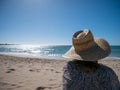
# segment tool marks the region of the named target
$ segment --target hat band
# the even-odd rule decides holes
[[[83,51],[79,51],[75,49],[75,52],[78,54],[83,54],[84,52],[84,54],[89,51],[89,52],[93,51],[95,47],[99,47],[98,46],[95,42],[91,47],[88,48]]]
[[[89,40],[85,42],[81,43],[77,43],[77,42],[73,44],[76,45],[83,45],[89,43],[94,42],[92,38],[91,40]]]
[[[75,50],[80,51],[86,50],[87,49],[93,46],[94,44],[94,42],[93,37],[92,39],[82,43],[78,42],[75,42],[73,43]]]

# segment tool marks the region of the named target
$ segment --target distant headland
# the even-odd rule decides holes
[[[16,44],[4,43],[0,43],[0,45],[18,45],[20,44]]]

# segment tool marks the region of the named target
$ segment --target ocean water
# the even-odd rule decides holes
[[[20,54],[24,55],[28,54],[26,55],[31,55],[43,57],[51,57],[58,58],[62,58],[62,55],[66,53],[65,52],[69,50],[71,46],[72,45],[54,45],[46,46],[32,45],[0,45],[0,53],[9,54],[15,54],[19,55]],[[109,57],[113,57],[120,58],[120,46],[111,46],[111,53]]]

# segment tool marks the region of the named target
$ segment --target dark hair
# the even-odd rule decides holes
[[[83,67],[88,68],[92,71],[96,71],[100,66],[97,61],[85,61],[75,60],[70,62],[76,64],[76,66],[80,67],[78,68]]]

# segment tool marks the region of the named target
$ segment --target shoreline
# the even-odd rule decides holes
[[[58,59],[63,60],[64,60],[66,59],[62,57],[58,57],[52,56],[54,57],[50,56],[42,56],[34,54],[30,54],[16,53],[0,53],[0,55],[3,55],[17,57],[27,58],[31,58],[35,59],[33,58],[38,59],[47,59],[52,60],[50,59],[60,60]]]
[[[65,64],[66,64],[67,60],[63,59],[65,58],[57,59],[59,58],[54,59],[50,58],[51,59],[47,58],[28,57],[16,56],[0,54],[0,86],[0,90],[62,90],[62,69]],[[108,66],[112,68],[118,76],[118,77],[120,81],[120,59],[112,58],[106,58],[98,62]]]
[[[4,55],[18,57],[22,57],[27,58],[25,57],[30,58],[35,58],[42,59],[40,58],[45,59],[56,59],[56,60],[60,59],[65,60],[65,58],[61,56],[62,57],[56,57],[58,56],[54,57],[56,56],[42,56],[38,54],[34,54],[20,53],[1,53],[0,51],[0,55]],[[104,60],[107,59],[113,60],[114,59],[120,60],[120,57],[113,57],[109,56],[105,58],[104,59]]]

